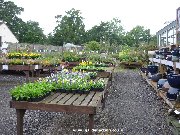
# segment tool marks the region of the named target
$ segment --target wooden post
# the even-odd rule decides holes
[[[34,76],[34,70],[31,70],[32,76],[33,78]]]
[[[40,77],[40,69],[37,69],[36,72],[36,76],[39,77]]]
[[[94,124],[94,114],[89,114],[89,125],[88,126],[89,130],[88,135],[93,135],[92,128],[93,130]]]
[[[23,135],[23,118],[26,110],[24,109],[16,109],[17,119],[17,135]]]
[[[31,81],[29,79],[29,72],[31,71],[22,71],[25,73],[26,77],[26,82],[27,82]]]
[[[163,74],[167,71],[165,71],[165,66],[161,64],[159,64],[159,73]]]

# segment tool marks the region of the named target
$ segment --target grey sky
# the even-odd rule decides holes
[[[155,34],[159,30],[165,26],[165,21],[171,21],[175,20],[176,16],[176,10],[180,5],[180,0],[50,0],[52,1],[46,0],[11,0],[17,5],[22,7],[26,10],[19,16],[25,21],[31,20],[39,22],[40,26],[44,29],[45,34],[52,32],[56,25],[57,25],[55,21],[55,16],[59,14],[64,15],[66,10],[67,11],[73,8],[77,9],[82,12],[82,16],[85,18],[84,21],[86,29],[90,29],[92,26],[97,25],[102,21],[109,21],[114,17],[118,17],[122,21],[122,25],[127,32],[137,25],[141,25],[151,29],[151,34]]]

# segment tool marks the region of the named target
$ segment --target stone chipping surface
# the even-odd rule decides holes
[[[121,70],[123,71],[114,73],[113,78],[113,85],[109,90],[109,94],[106,100],[105,107],[104,111],[99,111],[95,117],[94,135],[102,135],[172,135],[171,129],[168,126],[166,122],[167,105],[162,102],[156,95],[154,90],[149,86],[147,84],[138,73],[138,70]],[[77,114],[59,113],[39,111],[31,111],[27,110],[24,119],[24,135],[82,135],[87,134],[88,115]],[[0,135],[16,135],[16,114],[15,109],[9,108],[9,101],[11,100],[9,92],[11,88],[18,84],[25,83],[25,76],[19,76],[0,74]]]

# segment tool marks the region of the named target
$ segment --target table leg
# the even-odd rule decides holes
[[[38,77],[40,77],[40,70],[36,70],[37,76]]]
[[[26,77],[26,81],[29,82],[29,72],[31,71],[22,71],[25,73]]]
[[[89,130],[88,135],[93,135],[92,128],[93,130],[94,124],[94,114],[89,114],[89,125],[88,126]]]
[[[17,135],[23,135],[23,118],[26,110],[24,109],[16,109],[17,119]]]
[[[32,72],[32,77],[34,77],[34,71],[32,69],[31,74]]]

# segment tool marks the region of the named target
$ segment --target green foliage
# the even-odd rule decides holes
[[[66,51],[67,52],[63,52],[63,57],[62,55],[63,59],[62,57],[63,61],[72,62],[79,62],[81,58],[81,56],[74,52],[70,52]]]
[[[148,29],[146,29],[142,26],[138,26],[134,27],[130,32],[127,32],[124,38],[125,45],[126,44],[129,46],[133,46],[137,47],[141,44],[139,43],[145,43],[149,44],[150,38],[150,30]]]
[[[46,41],[46,37],[43,32],[43,29],[39,27],[39,23],[34,21],[28,21],[28,22],[24,24],[24,28],[23,29],[24,31],[21,37],[20,36],[20,41],[23,42],[27,43],[31,43],[44,44]]]
[[[103,67],[98,67],[91,65],[84,66],[80,65],[81,66],[77,66],[72,69],[75,70],[79,70],[83,71],[83,70],[96,71],[104,71],[105,68]]]
[[[137,51],[136,51],[132,48],[128,48],[130,47],[127,48],[122,50],[119,54],[119,58],[120,62],[125,62],[129,63],[133,62],[137,62],[142,64],[146,59],[143,57],[143,54]]]
[[[4,23],[5,21],[7,25],[15,35],[18,39],[20,35],[19,35],[22,31],[23,27],[23,23],[24,23],[21,18],[18,17],[18,15],[19,15],[25,10],[21,7],[18,7],[18,6],[13,3],[15,2],[0,0],[0,20],[4,21]]]
[[[22,100],[27,101],[31,99],[32,98],[37,98],[42,97],[48,93],[51,92],[52,89],[54,88],[52,84],[51,83],[41,82],[37,82],[33,83],[28,83],[21,86],[17,86],[10,91],[11,96],[14,98],[16,99],[14,100]]]
[[[84,43],[85,30],[85,26],[83,22],[83,17],[81,15],[80,11],[73,8],[71,10],[66,12],[66,15],[62,16],[63,15],[58,15],[56,16],[57,22],[58,24],[54,30],[53,37],[52,44],[62,46],[64,42],[65,43],[69,43],[80,44]]]
[[[95,26],[91,28],[93,29],[88,30],[86,35],[87,37],[87,41],[95,41],[99,42],[104,41],[102,42],[107,41],[111,44],[109,45],[116,44],[122,44],[122,39],[123,33],[124,35],[122,24],[121,26],[121,21],[117,18],[113,18],[111,21],[103,22],[100,23],[100,25],[95,25]]]
[[[85,44],[85,48],[86,50],[95,51],[99,51],[101,47],[101,46],[98,42],[94,41],[91,41]]]
[[[39,27],[39,24],[40,23],[31,21],[25,22],[20,18],[18,16],[25,10],[21,7],[18,7],[14,2],[8,1],[0,0],[0,20],[1,20],[7,23],[6,24],[17,38],[21,44],[21,42],[28,43],[35,43],[44,44],[46,40],[46,38],[43,32],[42,28]]]

